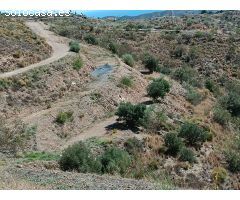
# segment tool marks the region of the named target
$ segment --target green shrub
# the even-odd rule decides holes
[[[126,64],[132,67],[134,66],[134,62],[135,62],[131,54],[124,54],[122,57],[123,60],[125,64]]]
[[[69,147],[65,150],[64,151],[59,161],[60,168],[65,171],[69,171],[76,170],[76,171],[84,173],[91,172],[101,173],[101,164],[99,160],[94,158],[90,151],[87,147],[83,142],[79,142],[79,143],[73,145]]]
[[[194,36],[197,38],[201,38],[205,37],[205,32],[201,31],[197,31]]]
[[[88,44],[97,45],[98,45],[99,42],[98,41],[95,37],[96,36],[90,35],[86,35],[84,38],[84,39]]]
[[[111,52],[115,54],[119,53],[118,52],[118,47],[116,43],[111,42],[108,47]]]
[[[127,139],[127,140],[124,144],[124,146],[126,150],[129,154],[133,154],[133,155],[138,153],[142,151],[143,149],[143,143],[135,137],[131,138]]]
[[[219,101],[222,107],[228,110],[233,116],[238,117],[240,116],[240,82],[238,81],[226,81],[225,86],[227,94],[221,98],[220,97]]]
[[[134,105],[129,102],[125,102],[127,103],[121,103],[118,108],[116,114],[119,118],[119,120],[123,120],[125,121],[127,125],[132,126],[137,126],[141,124],[142,119],[144,115],[144,112],[146,108],[146,106],[141,104]]]
[[[131,87],[133,86],[133,82],[132,78],[128,77],[124,76],[126,77],[122,77],[120,81],[120,86],[123,87],[128,87],[126,88]]]
[[[161,78],[157,79],[155,79],[151,82],[147,88],[147,92],[150,97],[154,99],[152,100],[157,100],[160,96],[160,98],[164,98],[166,94],[170,91],[170,87],[171,87],[169,83],[165,80]]]
[[[80,47],[79,43],[75,41],[72,41],[69,43],[70,47],[70,51],[77,53],[80,51]]]
[[[159,67],[158,71],[163,74],[170,75],[172,71],[169,67],[163,66],[161,67]]]
[[[76,59],[73,64],[73,69],[78,70],[80,70],[82,68],[83,64],[83,62],[81,58],[80,57]]]
[[[192,150],[185,147],[183,148],[182,148],[179,154],[179,159],[182,161],[189,161],[187,162],[192,163],[196,162],[196,159],[194,154]]]
[[[121,174],[121,175],[125,174],[127,170],[131,163],[131,158],[129,154],[125,151],[115,147],[110,147],[112,148],[108,148],[101,157],[100,159],[102,164],[102,172],[104,173],[117,174]]]
[[[192,145],[196,145],[200,143],[202,143],[208,140],[209,136],[209,133],[202,128],[197,125],[193,123],[192,123],[187,122],[182,125],[179,133],[179,137],[181,137],[185,139],[188,144]]]
[[[220,94],[220,90],[218,86],[213,80],[207,79],[205,82],[205,87],[216,96]]]
[[[188,62],[193,61],[199,57],[199,53],[197,48],[195,47],[191,47],[189,50],[185,59],[187,63]]]
[[[212,178],[215,184],[219,184],[218,185],[225,182],[226,179],[228,174],[227,175],[227,170],[222,167],[217,167],[213,169],[212,174]]]
[[[8,88],[10,84],[11,83],[7,80],[5,79],[0,79],[0,90],[3,90]]]
[[[218,123],[224,126],[228,124],[228,123],[231,119],[231,114],[226,110],[220,107],[218,107],[214,109],[213,114],[213,119]]]
[[[173,78],[181,82],[181,83],[185,82],[193,86],[200,86],[201,84],[201,82],[197,76],[197,71],[187,66],[186,66],[176,69],[174,73],[173,74]]]
[[[97,102],[101,99],[102,95],[101,93],[97,92],[91,92],[90,97],[90,98],[92,101]]]
[[[65,123],[73,120],[73,112],[69,111],[70,112],[61,112],[57,115],[56,120],[57,123],[61,124],[65,124]]]
[[[232,152],[228,152],[226,155],[226,158],[228,165],[229,170],[234,173],[236,172],[240,172],[240,156],[239,152],[231,151]]]
[[[155,110],[153,106],[151,106],[146,109],[142,120],[142,124],[146,130],[152,133],[155,133],[161,130],[161,129],[168,130],[171,128],[168,124],[167,121],[167,117],[164,112],[165,111],[159,110],[161,111]]]
[[[178,46],[174,49],[173,54],[175,57],[180,58],[184,55],[186,54],[186,49],[182,46],[180,45]]]
[[[61,29],[63,30],[59,30],[58,34],[61,36],[66,37],[68,37],[70,35],[70,31],[66,29]]]
[[[183,144],[182,140],[178,137],[176,133],[167,133],[164,138],[165,144],[167,148],[167,152],[172,155],[177,155],[178,152],[182,149],[183,145]]]
[[[189,87],[187,90],[186,98],[191,104],[196,105],[200,103],[203,99],[203,96],[194,89],[195,88]]]
[[[226,107],[228,111],[229,110],[230,113],[235,116],[240,116],[240,95],[238,93],[234,92],[230,92],[226,97],[226,102],[227,100],[226,105],[227,103]]]
[[[214,81],[209,79],[208,78],[205,82],[205,87],[211,92],[215,92],[216,88],[217,88]]]
[[[153,56],[149,54],[145,55],[144,58],[143,63],[146,68],[149,69],[149,70],[151,73],[158,70],[159,66],[158,65],[158,60]]]

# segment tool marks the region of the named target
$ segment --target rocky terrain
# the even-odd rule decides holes
[[[29,27],[25,25],[23,20],[11,18],[11,19],[1,15],[0,18],[0,45],[1,43],[0,50],[0,67],[1,73],[11,71],[15,69],[22,68],[39,61],[45,59],[49,57],[51,53],[51,46],[46,43],[45,39],[38,36],[37,34],[33,33]]]
[[[1,66],[0,83],[0,177],[2,189],[177,189],[239,189],[240,172],[239,137],[239,88],[239,22],[238,11],[221,12],[179,16],[132,19],[94,19],[77,16],[39,19],[34,22],[28,19],[0,18],[11,25],[0,30],[8,30],[20,23],[19,34],[25,33],[16,42],[14,46],[3,37],[5,49],[15,48],[1,54],[4,59],[14,59],[7,65]],[[38,59],[29,61],[30,57],[24,50],[25,43],[21,41],[33,34],[37,39],[28,40],[29,51],[35,53],[35,47],[40,53]],[[26,67],[19,71],[16,64],[19,59],[26,59]],[[13,58],[11,53],[19,49],[25,52],[21,58]],[[43,41],[40,45],[31,40]],[[86,159],[92,156],[91,160]]]

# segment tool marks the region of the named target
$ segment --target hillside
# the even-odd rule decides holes
[[[26,26],[22,20],[12,18],[10,19],[0,14],[0,45],[1,43],[0,50],[0,68],[1,72],[11,71],[18,68],[22,68],[46,58],[51,54],[51,47],[46,43],[44,39],[39,37],[35,34]]]
[[[20,31],[35,35],[40,40],[44,41],[46,45],[36,44],[40,52],[45,52],[47,45],[52,54],[30,63],[21,71],[14,67],[0,73],[0,88],[0,172],[1,188],[12,189],[177,189],[239,189],[240,175],[239,134],[240,99],[239,42],[239,11],[225,11],[220,13],[208,14],[181,15],[174,17],[143,18],[124,20],[82,18],[78,16],[53,18],[43,18],[33,21],[26,19],[3,19],[13,23],[22,23]],[[10,56],[12,51],[7,51],[5,57]],[[17,45],[24,45],[20,41]],[[14,180],[15,185],[10,183]]]

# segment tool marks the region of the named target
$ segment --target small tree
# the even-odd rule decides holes
[[[170,84],[165,80],[161,78],[153,80],[147,88],[147,92],[150,97],[154,99],[152,100],[157,100],[159,97],[164,98],[164,97],[170,90]]]
[[[158,60],[153,56],[149,54],[145,55],[143,62],[144,66],[152,73],[152,72],[157,71],[159,66],[158,65]]]
[[[141,121],[142,117],[143,119],[145,108],[146,110],[146,106],[141,104],[134,105],[129,102],[125,102],[127,103],[122,103],[120,104],[116,113],[120,120],[124,120],[125,121],[127,125],[132,126],[136,126],[140,125]]]

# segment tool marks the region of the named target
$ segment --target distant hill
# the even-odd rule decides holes
[[[128,15],[120,17],[112,16],[108,16],[103,18],[115,18],[119,20],[134,20],[145,19],[149,19],[159,17],[167,16],[171,16],[173,11],[174,16],[192,15],[196,14],[200,14],[201,12],[201,10],[176,10],[172,11],[170,10],[166,10],[164,11],[160,11],[149,13],[142,14],[135,16],[128,16]]]

